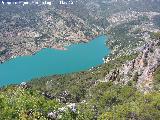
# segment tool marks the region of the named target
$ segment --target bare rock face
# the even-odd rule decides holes
[[[153,74],[155,71],[160,65],[160,49],[159,44],[160,40],[153,40],[153,42],[150,42],[146,44],[142,47],[141,51],[139,51],[140,53],[137,58],[131,61],[128,61],[119,68],[110,72],[107,76],[106,75],[105,81],[114,81],[115,83],[119,82],[125,84],[126,84],[131,80],[136,81],[136,87],[143,92],[147,92],[151,90],[152,90]]]

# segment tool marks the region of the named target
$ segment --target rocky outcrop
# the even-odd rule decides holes
[[[53,112],[48,113],[48,119],[51,120],[56,120],[58,116],[58,113],[55,111]]]
[[[160,48],[159,44],[160,40],[152,40],[151,42],[147,43],[138,50],[140,53],[137,58],[132,60],[133,61],[128,61],[119,68],[116,69],[111,71],[105,78],[105,81],[114,81],[115,83],[120,82],[124,84],[126,84],[130,81],[132,80],[136,82],[136,87],[143,92],[147,92],[151,90],[152,90],[153,76],[153,74],[155,71],[160,65]]]
[[[74,116],[72,117],[76,119],[77,111],[77,107],[76,103],[71,103],[67,104],[67,105],[63,107],[58,109],[57,111],[49,112],[48,115],[47,114],[49,120],[60,120],[62,116],[62,113],[63,115],[66,111],[70,111],[70,113]]]

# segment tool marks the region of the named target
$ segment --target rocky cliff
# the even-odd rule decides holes
[[[147,92],[152,90],[153,84],[153,74],[155,71],[160,65],[160,39],[151,39],[150,41],[141,47],[137,49],[136,49],[139,53],[138,57],[132,60],[133,61],[128,61],[125,63],[119,68],[113,70],[105,77],[105,81],[115,81],[113,82],[118,83],[120,82],[124,84],[130,83],[128,82],[131,81],[135,81],[136,83],[136,87],[143,92]]]

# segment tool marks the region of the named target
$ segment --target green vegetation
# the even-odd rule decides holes
[[[92,85],[88,90],[84,98],[83,99],[87,102],[77,102],[77,108],[76,112],[72,112],[67,106],[65,112],[58,113],[60,120],[91,120],[95,119],[102,120],[121,120],[125,119],[156,120],[160,119],[160,93],[156,92],[145,94],[139,92],[132,86],[127,86],[129,85],[122,86],[119,84],[115,85],[111,82],[107,83],[99,83]],[[24,88],[20,86],[16,87],[10,86],[0,91],[1,92],[0,97],[0,115],[2,120],[6,119],[7,120],[19,120],[17,119],[24,120],[48,120],[48,113],[54,111],[58,111],[58,108],[66,107],[64,103],[60,103],[55,99],[49,99],[44,96],[39,92],[34,90],[32,88]]]
[[[153,32],[155,33],[151,33],[151,38],[156,39],[160,39],[160,32]]]
[[[4,88],[4,89],[0,91],[0,120],[21,120],[28,120],[39,119],[44,120],[45,117],[47,112],[50,111],[56,110],[60,107],[59,103],[55,100],[50,100],[41,95],[36,91],[35,91],[30,88],[27,89],[20,86],[19,87],[9,86],[11,87]]]
[[[160,67],[155,71],[154,76],[154,86],[155,90],[160,90]]]
[[[84,95],[85,95],[87,91],[90,86],[94,85],[97,80],[103,80],[104,78],[111,70],[121,66],[122,64],[128,60],[130,60],[134,59],[137,55],[138,54],[132,54],[134,55],[126,56],[122,56],[118,58],[100,66],[91,70],[84,72],[75,73],[71,74],[57,75],[48,77],[44,77],[39,79],[35,79],[29,82],[29,84],[33,86],[33,89],[43,91],[47,91],[51,93],[55,96],[57,96],[63,91],[68,90],[71,95],[70,102],[77,102],[77,96],[79,96],[80,101],[84,99]]]
[[[112,120],[117,119],[115,120],[132,119],[149,120],[158,120],[160,117],[159,103],[160,93],[158,93],[158,92],[145,95],[141,95],[140,93],[134,92],[133,96],[129,98],[131,100],[126,100],[126,98],[124,99],[125,101],[121,104],[116,105],[109,111],[104,113],[100,116],[100,120]]]
[[[119,120],[126,119],[142,119],[140,120],[153,119],[158,120],[159,116],[160,118],[160,113],[159,109],[157,109],[160,104],[159,105],[160,99],[159,101],[160,96],[160,92],[159,94],[158,92],[145,95],[144,95],[136,90],[136,89],[130,86],[123,86],[123,87],[118,85],[114,86],[114,85],[104,89],[103,87],[103,93],[99,100],[99,104],[100,102],[102,107],[103,105],[102,113],[99,118],[99,119],[104,120],[115,119]],[[100,89],[101,87],[98,88]],[[99,91],[101,90],[97,90]],[[104,112],[105,111],[107,112]]]
[[[96,80],[103,80],[106,74],[111,70],[122,65],[125,61],[134,59],[138,55],[133,55],[131,56],[123,56],[115,60],[86,72],[82,72],[70,74],[53,76],[36,79],[28,83],[28,85],[11,86],[5,87],[0,90],[0,115],[2,120],[19,120],[44,120],[51,119],[48,114],[56,111],[55,119],[64,120],[119,120],[127,119],[154,120],[158,120],[160,117],[160,92],[156,91],[146,94],[141,93],[135,88],[136,74],[135,75],[135,79],[126,85],[116,84],[116,85],[112,82],[100,82]],[[71,108],[65,103],[76,103],[76,111],[73,112]],[[61,108],[64,108],[64,110],[60,111]],[[155,73],[159,75],[159,72]],[[159,79],[158,76],[155,78]]]
[[[138,46],[142,45],[144,42],[143,38],[142,40],[140,35],[139,37],[138,34],[141,31],[136,29],[134,32],[132,29],[134,25],[141,25],[146,19],[141,16],[138,20],[134,20],[130,21],[127,23],[123,23],[112,28],[108,31],[108,33],[109,39],[107,45],[108,43],[108,45],[111,49],[115,49],[115,45],[117,47],[116,50],[112,56],[115,56],[120,53],[119,51],[127,53],[127,51],[128,51],[137,47]]]

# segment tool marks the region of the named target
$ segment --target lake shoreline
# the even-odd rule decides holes
[[[101,36],[103,35],[99,35],[95,37],[95,38],[87,40],[83,40],[85,41],[81,40],[84,42],[80,42],[67,45],[63,46],[64,45],[54,45],[50,47],[47,47],[34,49],[34,51],[19,53],[17,53],[21,55],[15,55],[9,54],[4,57],[5,58],[0,58],[0,64],[2,64],[12,59],[14,59],[18,57],[29,56],[35,55],[39,52],[44,49],[51,48],[49,49],[62,50],[67,50],[67,47],[74,44],[82,44],[80,43],[84,44],[82,43],[87,43],[93,40],[94,39],[95,39],[100,36]],[[3,50],[3,48],[1,51],[1,45],[0,48],[0,52],[4,51]]]
[[[103,58],[110,53],[110,49],[106,46],[107,36],[103,35],[95,38],[96,39],[91,40],[87,43],[73,44],[71,45],[66,47],[67,50],[59,50],[51,48],[45,48],[38,52],[33,55],[27,56],[20,56],[5,62],[2,64],[0,64],[0,71],[2,75],[1,77],[0,75],[0,82],[1,86],[5,85],[12,84],[20,83],[24,81],[28,81],[35,78],[39,78],[45,76],[55,75],[60,74],[70,73],[88,70],[89,69],[100,65],[104,63]]]

